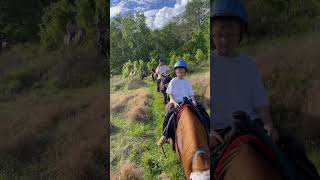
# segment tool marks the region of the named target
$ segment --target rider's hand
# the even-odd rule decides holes
[[[209,147],[212,148],[213,148],[218,145],[224,142],[223,138],[216,132],[216,131],[212,130],[210,132],[209,138],[210,136],[210,142]]]
[[[197,106],[197,104],[195,100],[192,101],[192,102],[194,106]]]
[[[270,137],[271,137],[274,142],[277,142],[279,138],[278,132],[277,131],[274,127],[269,125],[265,125],[264,128],[267,132]]]
[[[178,108],[180,105],[178,103],[174,102],[173,101],[174,107],[174,108]]]

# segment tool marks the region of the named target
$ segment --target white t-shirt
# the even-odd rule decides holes
[[[211,85],[210,91],[211,111],[211,120],[210,125],[212,129],[217,129],[224,128],[231,125],[233,119],[232,116],[233,112],[241,110],[246,112],[253,119],[257,117],[255,110],[258,107],[268,106],[269,102],[267,96],[258,68],[253,60],[245,56],[240,55],[236,57],[223,57],[213,53],[211,57],[210,83]]]
[[[191,82],[189,80],[183,79],[173,78],[170,82],[166,91],[166,93],[173,96],[174,100],[178,103],[182,102],[184,97],[188,97],[189,98],[194,95]]]
[[[157,79],[161,79],[161,74],[166,74],[168,70],[167,66],[165,65],[160,65],[162,66],[158,66],[156,70],[156,74],[157,72],[159,74],[157,78]]]

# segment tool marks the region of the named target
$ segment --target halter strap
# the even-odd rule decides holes
[[[209,153],[203,150],[199,149],[195,151],[193,155],[192,164],[193,166],[195,159],[196,155],[201,154],[207,155],[209,158],[210,160],[210,156]]]

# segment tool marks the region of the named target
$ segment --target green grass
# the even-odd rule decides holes
[[[308,154],[308,156],[309,158],[316,167],[319,173],[320,173],[320,154],[318,149],[318,151],[316,150],[312,150],[314,151],[310,151]]]
[[[319,142],[319,138],[318,141],[314,140],[315,139],[310,139],[310,140],[306,142],[307,146],[307,155],[308,157],[315,166],[317,169],[320,174],[320,147],[318,143]]]
[[[164,149],[166,153],[167,157],[167,160],[164,156],[160,147],[155,147],[157,148],[153,150],[157,152],[152,152],[146,153],[144,158],[146,163],[147,162],[152,161],[152,158],[147,157],[149,156],[149,155],[155,159],[153,160],[158,161],[158,163],[162,165],[160,166],[167,175],[172,179],[183,179],[184,175],[183,170],[181,164],[177,158],[175,152],[172,151],[172,149],[171,145],[164,145]],[[149,88],[151,94],[154,99],[153,99],[151,107],[153,115],[155,119],[155,125],[156,129],[155,130],[157,135],[155,141],[155,142],[161,137],[163,121],[165,113],[165,107],[162,99],[161,94],[156,91],[156,87],[154,83],[148,82]],[[157,158],[152,156],[153,153],[157,153],[159,157]]]
[[[111,144],[110,151],[111,172],[114,172],[118,170],[121,162],[128,160],[136,164],[143,169],[144,175],[144,179],[160,179],[160,174],[165,173],[172,179],[184,179],[184,176],[182,168],[177,158],[170,145],[165,145],[164,148],[168,159],[165,158],[161,148],[156,145],[157,140],[161,137],[162,126],[165,110],[163,102],[161,98],[161,94],[157,92],[155,84],[149,81],[145,81],[151,96],[150,101],[150,105],[148,110],[148,114],[144,122],[128,122],[121,113],[116,114],[114,113],[111,114],[111,123],[114,129],[117,129],[111,135],[110,140]],[[121,90],[126,91],[126,87]]]

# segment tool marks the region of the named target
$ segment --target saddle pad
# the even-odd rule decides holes
[[[272,161],[275,161],[275,156],[272,151],[270,147],[269,147],[265,144],[259,139],[255,136],[250,134],[245,134],[247,135],[242,135],[233,139],[233,141],[229,144],[218,163],[214,173],[214,177],[220,177],[223,170],[227,164],[227,159],[233,154],[235,149],[241,144],[239,143],[244,143],[244,142],[252,144],[256,147],[258,151],[262,153],[263,156]]]
[[[177,115],[176,122],[177,120],[177,125],[180,118],[181,114],[181,111],[182,113],[184,109],[189,106],[193,111],[193,109],[194,107],[191,105],[187,103],[186,103],[181,106]]]

